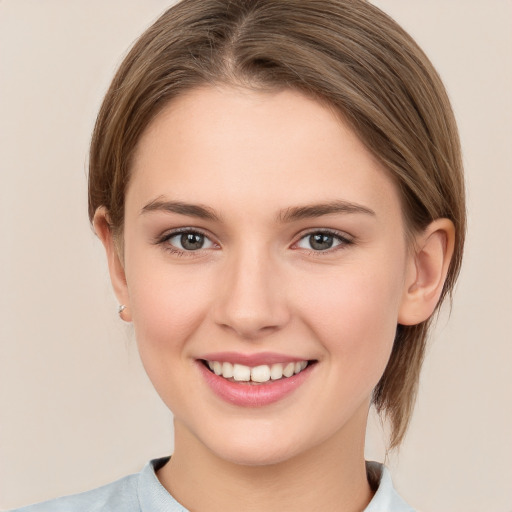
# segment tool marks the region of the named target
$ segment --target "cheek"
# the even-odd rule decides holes
[[[146,351],[155,350],[173,352],[185,346],[185,342],[201,321],[211,298],[211,288],[207,270],[198,268],[191,269],[186,265],[169,265],[161,255],[150,259],[146,258],[144,262],[140,261],[133,255],[130,267],[137,270],[130,275],[127,263],[127,275],[133,321],[137,340],[142,357]]]
[[[302,280],[302,285],[310,291],[306,296],[305,289],[294,291],[297,297],[308,297],[300,306],[309,328],[322,343],[328,357],[332,357],[334,364],[342,364],[344,375],[348,373],[355,379],[379,379],[388,361],[395,335],[402,288],[401,273],[391,265],[389,273],[383,275],[377,268],[360,271],[354,268],[346,269],[326,279],[322,287],[322,280]]]
[[[140,357],[147,374],[156,390],[169,409],[178,415],[186,399],[181,391],[183,382],[190,382],[191,359],[190,354],[194,347],[193,339],[208,309],[210,296],[208,280],[192,278],[186,269],[154,264],[146,267],[145,271],[139,271],[130,284],[130,302],[136,339]]]

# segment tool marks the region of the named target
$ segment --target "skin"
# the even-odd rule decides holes
[[[101,207],[95,216],[95,227],[106,248],[113,285],[120,303],[127,305],[122,318],[133,322],[142,362],[158,393],[175,416],[175,451],[170,462],[157,473],[161,483],[186,507],[193,510],[243,510],[363,510],[372,497],[364,466],[364,437],[371,394],[389,360],[397,323],[413,324],[428,318],[437,303],[453,248],[453,227],[447,219],[438,219],[415,238],[414,248],[407,244],[398,191],[389,175],[348,126],[329,109],[295,91],[261,92],[225,87],[195,89],[165,107],[146,130],[138,144],[126,197],[123,254],[121,259],[108,227],[108,213]],[[253,408],[236,406],[223,401],[212,392],[200,374],[197,361],[203,354],[222,351],[250,354],[272,351],[316,362],[305,382],[292,394],[271,405]],[[203,249],[180,252],[180,236],[168,239],[179,228],[189,228],[207,236]],[[170,201],[203,206],[215,216],[204,218],[161,208],[161,203]],[[328,213],[318,210],[305,217],[290,216],[294,208],[343,202],[346,208]],[[314,251],[309,235],[327,230],[334,233],[332,249]]]

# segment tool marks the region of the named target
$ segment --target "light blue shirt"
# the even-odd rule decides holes
[[[156,475],[155,471],[168,461],[168,457],[151,461],[144,467],[140,473],[127,476],[117,481],[94,490],[57,499],[17,509],[10,512],[190,512],[176,501],[160,483]],[[388,469],[384,466],[375,462],[367,462],[380,476],[379,486],[372,500],[364,512],[415,512],[412,508],[403,501],[394,489]]]

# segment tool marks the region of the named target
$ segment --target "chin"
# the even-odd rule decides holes
[[[279,429],[271,428],[265,429],[264,427],[257,432],[253,429],[237,429],[228,435],[222,435],[213,438],[203,439],[203,443],[210,452],[221,459],[234,464],[248,466],[266,466],[280,464],[297,456],[309,448],[301,440],[301,436],[291,432],[288,428],[286,432],[280,432]]]
[[[264,466],[277,465],[293,458],[298,454],[298,450],[287,449],[283,447],[276,448],[267,446],[243,446],[231,444],[224,450],[218,450],[216,453],[217,456],[230,463],[245,466]]]

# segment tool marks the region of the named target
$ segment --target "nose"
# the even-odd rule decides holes
[[[218,297],[214,309],[214,317],[216,324],[242,338],[256,340],[281,329],[289,322],[290,314],[286,299],[283,277],[278,264],[264,251],[252,250],[246,251],[242,254],[234,255],[226,261],[226,269],[221,278]]]

